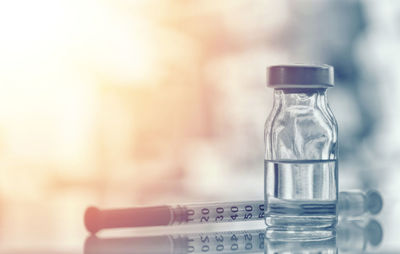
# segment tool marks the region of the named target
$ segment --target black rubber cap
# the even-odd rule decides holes
[[[332,66],[323,64],[324,65],[297,64],[292,65],[276,65],[268,67],[267,72],[267,86],[270,87],[279,89],[280,88],[326,88],[334,86],[334,69]]]

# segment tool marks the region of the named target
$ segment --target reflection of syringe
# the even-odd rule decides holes
[[[214,254],[219,253],[223,254],[232,253],[260,253],[264,252],[264,247],[265,229],[257,230],[232,231],[220,232],[206,232],[186,234],[149,236],[141,237],[109,238],[98,238],[95,236],[88,237],[85,243],[84,254],[128,254],[132,253],[149,254],[190,254],[201,253]]]
[[[128,254],[132,253],[143,254],[198,254],[202,253],[213,254],[222,253],[220,254],[273,253],[337,253],[336,249],[347,251],[355,251],[359,252],[365,250],[367,246],[376,246],[381,243],[383,231],[379,222],[375,220],[362,220],[358,221],[343,221],[339,223],[336,229],[336,238],[334,232],[331,237],[315,236],[308,238],[267,238],[265,229],[217,232],[205,232],[185,234],[158,235],[117,238],[99,238],[95,236],[88,237],[85,243],[84,254]]]
[[[90,207],[86,210],[85,217],[85,225],[89,232],[94,233],[102,229],[114,228],[160,226],[182,224],[200,224],[226,222],[234,222],[260,220],[264,218],[264,201],[260,201],[233,202],[217,203],[211,203],[176,206],[177,207],[169,206],[141,207],[120,209],[114,209],[100,210],[94,207]],[[371,191],[366,194],[360,191],[352,191],[350,192],[340,192],[339,197],[339,215],[343,213],[345,215],[358,216],[367,213],[375,214],[379,212],[382,206],[382,199],[379,193],[375,191]]]

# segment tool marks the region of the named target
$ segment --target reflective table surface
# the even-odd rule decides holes
[[[126,254],[130,253],[159,254],[220,253],[400,253],[399,242],[389,242],[393,237],[386,237],[385,232],[385,226],[390,227],[395,225],[383,225],[379,218],[371,216],[366,216],[361,218],[341,219],[335,229],[303,232],[270,230],[265,228],[263,221],[248,223],[224,223],[205,226],[179,227],[140,228],[127,230],[113,230],[100,232],[96,235],[88,234],[82,241],[82,245],[77,247],[75,252],[68,251],[63,248],[41,249],[19,249],[2,251],[1,253],[15,254],[20,253],[73,253],[96,254]]]
[[[68,227],[67,221],[60,221],[61,233],[77,237],[77,240],[69,241],[65,238],[57,239],[57,231],[54,231],[54,238],[48,238],[41,236],[43,230],[37,222],[35,228],[26,227],[26,232],[37,232],[36,242],[27,242],[21,237],[21,241],[8,244],[6,234],[1,235],[0,253],[10,254],[35,253],[47,254],[54,253],[115,254],[141,253],[146,254],[155,254],[226,253],[400,253],[400,235],[399,218],[395,212],[397,208],[397,196],[389,197],[383,196],[384,204],[375,202],[382,209],[374,215],[370,213],[355,213],[359,207],[353,199],[350,204],[339,206],[339,218],[337,226],[333,229],[307,230],[279,230],[266,227],[263,219],[251,221],[186,225],[109,229],[104,229],[92,235],[84,229],[83,213],[79,216],[83,219]],[[80,227],[79,235],[73,234],[72,227]]]

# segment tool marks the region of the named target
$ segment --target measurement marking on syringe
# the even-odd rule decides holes
[[[206,206],[192,207],[187,209],[186,213],[187,221],[190,222],[204,223],[217,222],[230,222],[237,221],[258,220],[264,218],[264,204],[256,202],[246,202],[246,203],[230,206],[227,204],[221,204],[213,206]]]

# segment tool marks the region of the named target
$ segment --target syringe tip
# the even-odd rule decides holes
[[[99,209],[95,207],[88,207],[85,212],[84,219],[84,223],[86,228],[90,233],[95,234],[98,230],[99,232],[99,221],[101,213]]]
[[[374,215],[379,213],[381,210],[383,206],[383,202],[382,197],[379,192],[374,190],[371,190],[366,193],[367,199],[367,203],[366,205],[369,212]]]

